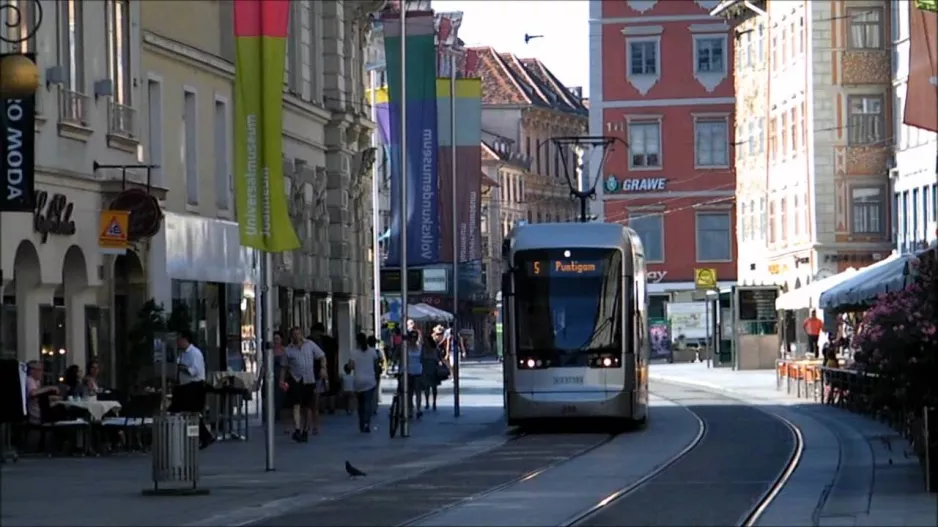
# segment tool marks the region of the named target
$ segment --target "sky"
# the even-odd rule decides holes
[[[432,8],[438,12],[463,11],[464,15],[458,36],[469,46],[490,46],[501,52],[513,53],[522,58],[532,57],[541,60],[567,87],[582,86],[584,94],[589,93],[589,46],[588,35],[589,1],[510,1],[488,0],[453,1],[433,0]],[[530,35],[544,35],[526,44],[524,40],[526,33]]]

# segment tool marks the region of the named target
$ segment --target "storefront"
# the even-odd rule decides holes
[[[77,364],[84,370],[90,361],[110,356],[110,302],[99,271],[106,262],[98,247],[99,214],[101,209],[101,196],[92,183],[72,181],[70,186],[45,183],[40,179],[37,183],[35,209],[33,213],[4,213],[0,228],[0,267],[3,279],[0,283],[2,344],[0,355],[23,360],[43,360],[49,377],[60,377],[68,365]]]
[[[207,371],[252,369],[255,360],[254,347],[250,339],[255,333],[254,323],[255,303],[254,287],[257,282],[257,253],[251,249],[241,247],[238,226],[233,222],[182,214],[166,213],[164,228],[151,242],[150,263],[151,267],[150,294],[157,302],[174,309],[184,308],[190,317],[191,329],[205,357]]]

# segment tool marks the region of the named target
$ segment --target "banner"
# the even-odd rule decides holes
[[[382,135],[390,146],[391,178],[391,235],[388,241],[388,267],[400,266],[402,250],[406,250],[408,266],[432,265],[439,262],[440,238],[440,224],[437,153],[438,145],[437,131],[436,62],[434,19],[432,12],[407,13],[406,57],[407,73],[406,80],[401,77],[402,47],[399,18],[395,15],[386,16],[383,22],[388,85],[387,100],[377,99],[377,111]],[[405,87],[402,82],[406,82],[406,108],[407,168],[401,175],[401,95]],[[400,232],[402,220],[407,222],[407,247],[401,247]],[[401,192],[406,184],[407,210],[401,210]]]
[[[934,3],[928,5],[924,2],[918,2],[916,6],[909,3],[910,33],[909,72],[903,120],[904,124],[938,133],[938,13],[934,12]]]
[[[670,362],[673,356],[672,351],[671,328],[667,319],[649,319],[650,355],[650,359],[665,359]]]
[[[300,244],[290,218],[285,192],[282,162],[282,99],[290,2],[286,0],[234,0],[234,28],[236,45],[235,102],[235,188],[241,245],[268,252],[281,252],[296,249]]]
[[[0,212],[34,212],[35,170],[35,96],[31,95],[20,99],[0,99],[0,110],[5,114],[3,136],[3,152],[0,158],[0,171],[2,169],[3,187],[0,191]],[[27,58],[35,63],[35,53],[26,53]],[[8,54],[0,54],[0,61]],[[16,52],[10,55],[22,55]]]
[[[481,163],[481,99],[482,91],[480,79],[456,79],[456,178],[458,249],[458,262],[463,263],[482,259],[480,234],[481,212],[481,186],[482,182]],[[450,79],[437,79],[437,100],[439,143],[441,208],[444,212],[441,218],[442,261],[453,262],[453,244],[452,211],[453,183],[452,169],[453,143],[451,122]]]

